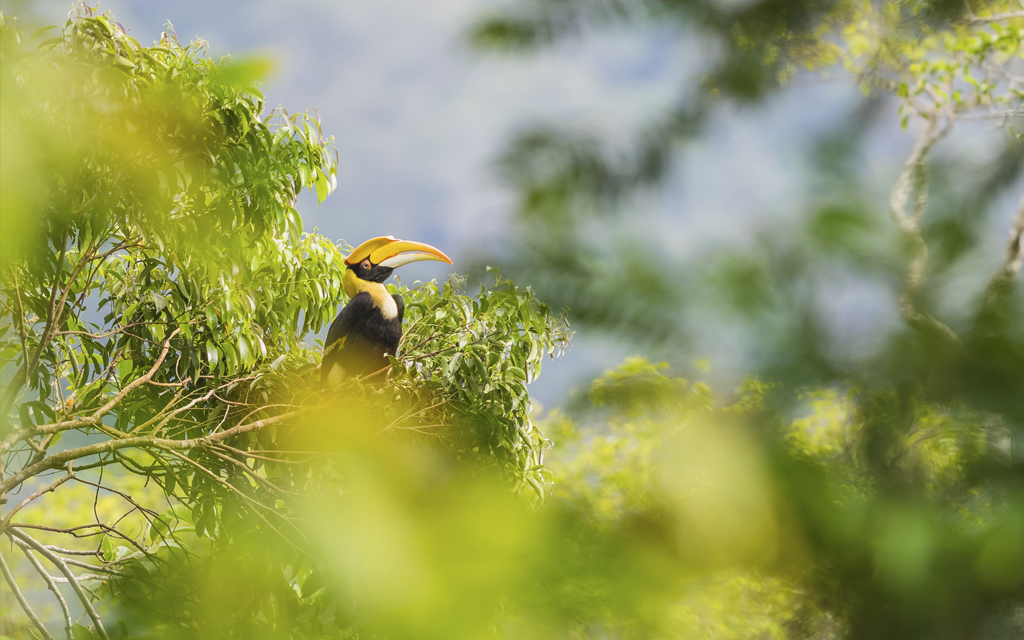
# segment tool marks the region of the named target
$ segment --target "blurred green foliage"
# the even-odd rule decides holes
[[[1020,267],[1024,208],[997,227],[994,217],[1019,184],[1023,14],[1016,3],[892,1],[856,3],[562,2],[538,1],[506,5],[476,27],[474,42],[484,50],[525,51],[614,29],[654,29],[684,39],[711,41],[700,82],[680,82],[679,101],[637,128],[625,144],[569,123],[542,123],[513,138],[497,167],[518,195],[518,238],[505,272],[531,283],[551,304],[568,306],[575,326],[635,345],[683,371],[711,336],[740,343],[751,376],[730,405],[716,409],[708,394],[640,360],[605,376],[569,411],[553,416],[547,430],[557,444],[548,462],[556,481],[552,502],[566,502],[604,522],[657,512],[686,534],[679,546],[700,561],[685,565],[673,599],[678,616],[663,611],[654,618],[675,625],[665,634],[701,637],[870,638],[1013,638],[1021,636],[1019,504],[1022,357],[1022,300],[1015,277]],[[652,229],[632,229],[621,223],[670,177],[676,149],[699,132],[717,105],[761,99],[799,75],[848,77],[868,95],[849,120],[824,136],[812,153],[811,195],[795,222],[775,222],[748,235],[742,248],[711,246],[686,259],[663,252]],[[902,127],[913,130],[918,141],[884,204],[863,177],[861,145],[888,100],[896,102]],[[956,130],[978,131],[978,121],[1009,134],[991,141],[985,161],[937,155],[932,150]],[[629,637],[633,631],[616,620],[609,635]]]
[[[860,211],[875,185],[856,184],[856,148],[885,98],[896,98],[903,127],[931,122],[936,127],[924,152],[952,130],[985,120],[1009,132],[1018,130],[1024,25],[1018,4],[1006,1],[886,0],[881,2],[803,1],[626,0],[611,2],[533,0],[502,5],[475,25],[469,40],[481,51],[524,55],[573,39],[595,38],[618,29],[655,32],[668,41],[701,43],[702,57],[679,79],[675,101],[624,135],[610,136],[572,122],[539,122],[516,133],[497,162],[500,175],[517,195],[518,240],[515,254],[506,257],[506,274],[531,283],[543,298],[573,308],[575,323],[649,346],[669,342],[680,348],[690,345],[692,322],[684,312],[732,296],[731,289],[689,277],[694,269],[676,256],[660,254],[647,229],[624,230],[616,221],[671,178],[685,144],[699,136],[718,108],[749,104],[773,94],[795,77],[850,79],[868,96],[863,106],[851,108],[851,120],[815,161],[829,180],[815,187],[824,194],[813,206],[852,210],[861,225],[889,224],[874,211]],[[764,288],[773,284],[737,263],[751,258],[715,255],[695,261],[702,272],[708,261],[721,262],[717,284],[743,283],[736,292],[750,309],[765,306]],[[995,183],[958,194],[968,217],[1000,190],[999,176],[1012,181],[1020,145],[1008,145],[1008,154],[987,164]],[[922,223],[925,233],[941,232],[941,243],[928,241],[933,253],[965,250],[971,225],[931,214]],[[899,252],[873,238],[863,245],[884,268],[901,259]],[[953,186],[945,175],[934,183],[952,194]],[[774,233],[764,243],[785,242],[785,233]],[[975,167],[956,167],[958,175]]]

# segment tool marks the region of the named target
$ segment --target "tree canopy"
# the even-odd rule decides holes
[[[404,344],[385,387],[362,387],[355,381],[329,394],[313,383],[319,352],[305,340],[331,320],[342,298],[345,245],[305,232],[294,200],[305,186],[326,197],[334,185],[335,156],[313,113],[263,112],[258,64],[208,59],[200,42],[182,46],[171,32],[149,47],[138,44],[110,17],[84,13],[56,31],[35,33],[33,47],[8,17],[3,18],[4,237],[2,286],[4,375],[1,495],[9,501],[0,529],[35,565],[40,557],[54,564],[89,616],[90,632],[66,619],[68,633],[109,635],[91,601],[105,591],[121,606],[148,611],[145,628],[189,629],[183,611],[204,622],[203,635],[228,622],[280,631],[277,615],[303,619],[295,633],[342,633],[356,623],[338,611],[336,625],[319,622],[324,614],[334,620],[335,596],[301,586],[322,572],[314,532],[304,525],[315,495],[345,493],[347,478],[330,455],[349,435],[408,432],[471,469],[539,499],[547,485],[540,458],[545,441],[531,420],[527,382],[539,375],[544,356],[559,352],[569,340],[567,326],[531,293],[495,275],[490,286],[468,296],[459,280],[402,290],[408,300]],[[260,567],[275,578],[248,594],[241,609],[217,622],[196,567],[255,552],[249,543],[290,550]],[[112,520],[87,509],[25,522],[18,509],[69,481],[124,500],[129,513]],[[141,495],[121,490],[131,473],[147,480]],[[393,447],[406,447],[404,437],[381,435]],[[65,563],[96,570],[77,578]],[[35,578],[59,593],[46,569]],[[72,558],[93,548],[92,564]],[[278,585],[296,596],[282,604]],[[67,561],[53,553],[70,545]]]

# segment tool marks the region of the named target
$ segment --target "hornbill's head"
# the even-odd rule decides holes
[[[392,273],[395,268],[412,262],[429,260],[445,262],[452,265],[452,259],[436,248],[420,242],[398,240],[391,236],[385,236],[367,240],[354,249],[345,260],[347,268],[344,280],[346,292],[350,297],[360,288],[355,279],[375,283],[383,283]]]

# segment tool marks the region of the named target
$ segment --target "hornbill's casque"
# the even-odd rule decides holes
[[[384,236],[369,240],[356,247],[345,260],[346,270],[343,279],[343,288],[349,300],[330,326],[324,348],[321,369],[321,380],[329,389],[334,387],[347,377],[368,374],[384,369],[388,363],[386,355],[395,355],[402,333],[404,302],[400,295],[389,295],[383,284],[395,268],[415,261],[432,260],[453,263],[444,253],[429,245]]]

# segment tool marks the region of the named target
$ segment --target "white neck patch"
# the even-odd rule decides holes
[[[372,297],[376,306],[380,309],[385,319],[391,320],[397,317],[398,313],[397,304],[393,297],[386,291],[382,285],[378,285],[380,293],[379,295],[374,289],[370,291]]]

